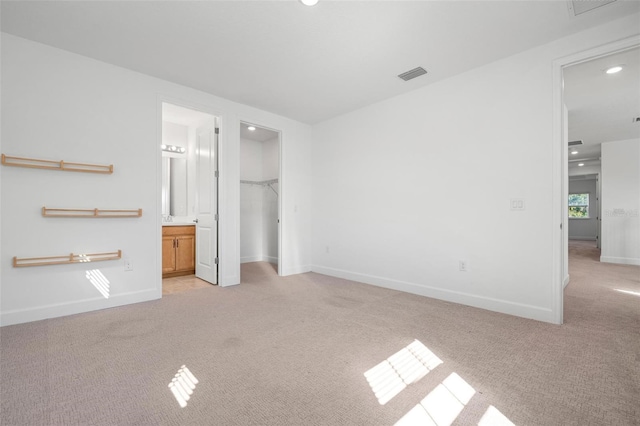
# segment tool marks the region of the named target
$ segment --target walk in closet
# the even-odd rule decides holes
[[[268,262],[277,267],[278,262],[279,212],[279,133],[245,123],[241,123],[240,158],[240,225],[241,263],[258,262]]]

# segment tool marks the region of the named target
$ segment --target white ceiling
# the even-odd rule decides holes
[[[640,10],[640,2],[619,0],[575,17],[569,12],[565,1],[322,1],[314,7],[305,7],[295,0],[271,1],[1,1],[1,23],[3,31],[184,85],[311,124],[452,76],[518,52]],[[426,68],[429,73],[407,83],[396,75],[418,66]]]
[[[570,67],[564,70],[564,95],[569,115],[568,119],[569,141],[582,140],[585,145],[575,148],[580,153],[570,156],[570,161],[580,159],[586,166],[600,164],[601,142],[640,138],[640,124],[632,121],[634,117],[640,116],[640,48],[635,48]],[[615,65],[623,65],[623,70],[616,74],[606,75],[605,70]],[[569,166],[576,167],[578,161],[572,161]]]

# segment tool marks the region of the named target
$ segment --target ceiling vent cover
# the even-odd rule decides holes
[[[570,12],[575,16],[577,16],[613,2],[617,0],[568,0],[567,4]]]
[[[574,146],[583,145],[583,141],[581,140],[575,140],[577,141],[572,141],[568,142],[568,146]]]
[[[398,77],[405,81],[407,81],[415,78],[425,74],[427,73],[427,71],[421,67],[418,67],[398,75]]]

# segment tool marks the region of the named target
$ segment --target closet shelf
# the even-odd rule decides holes
[[[240,184],[244,184],[260,185],[263,186],[278,183],[278,179],[273,179],[269,180],[258,181],[248,180],[240,180]]]
[[[114,260],[121,259],[122,255],[121,249],[115,252],[84,254],[74,254],[72,253],[68,255],[44,257],[24,258],[13,257],[13,267],[21,267],[40,266],[62,264],[87,263],[99,261]]]
[[[98,218],[117,218],[142,217],[142,209],[97,209],[99,208],[91,209],[66,209],[42,207],[42,216],[47,217],[51,217]]]
[[[278,183],[278,179],[272,179],[270,180],[259,181],[245,180],[240,180],[240,183],[243,184],[255,185],[262,186],[266,186],[274,192],[276,196],[278,196],[278,192],[274,189],[272,185]]]
[[[8,156],[4,154],[1,154],[1,163],[6,166],[10,166],[41,169],[67,171],[108,174],[113,173],[113,165],[102,165],[70,162],[46,160]]]

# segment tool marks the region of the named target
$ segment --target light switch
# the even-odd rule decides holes
[[[525,203],[523,199],[511,199],[510,202],[511,210],[525,210]]]

